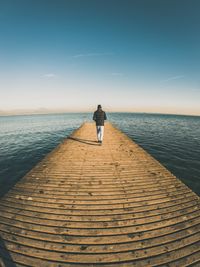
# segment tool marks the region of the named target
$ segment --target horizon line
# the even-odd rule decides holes
[[[49,115],[58,114],[56,115],[62,114],[66,114],[75,113],[73,114],[80,113],[92,113],[95,111],[85,111],[81,110],[83,111],[48,111],[44,112],[40,111],[30,111],[15,113],[9,112],[3,112],[3,114],[0,110],[0,117],[19,116],[43,115]],[[125,113],[144,114],[148,114],[163,115],[167,115],[186,116],[191,116],[200,117],[200,114],[194,114],[178,113],[174,113],[156,112],[138,111],[130,111],[110,110],[105,111],[108,113]]]

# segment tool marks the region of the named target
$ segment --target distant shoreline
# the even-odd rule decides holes
[[[78,113],[85,114],[93,113],[93,111],[65,111],[63,112],[48,112],[28,113],[21,113],[15,114],[11,113],[3,114],[0,113],[0,117],[6,117],[23,116],[34,116],[49,115],[53,115],[70,114],[80,114]],[[175,116],[181,116],[196,117],[200,117],[200,115],[194,114],[185,114],[167,113],[149,112],[143,112],[125,111],[107,111],[107,113],[128,113],[139,114],[154,115],[158,115]]]

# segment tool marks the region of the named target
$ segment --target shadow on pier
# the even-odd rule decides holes
[[[16,267],[15,263],[14,263],[10,254],[9,251],[8,251],[4,241],[1,237],[0,235],[0,267]]]
[[[85,143],[85,144],[99,146],[99,145],[98,141],[85,139],[78,138],[72,137],[68,137],[67,139],[73,140],[78,142]]]

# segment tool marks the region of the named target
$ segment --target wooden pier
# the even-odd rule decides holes
[[[125,267],[134,266],[138,267],[161,266],[200,266],[200,202],[198,196],[179,180],[157,161],[124,134],[108,122],[105,126],[105,136],[103,145],[97,144],[95,125],[91,123],[85,123],[49,154],[12,188],[0,201],[0,266],[18,267],[25,266],[47,267],[82,266],[88,267],[95,266]]]

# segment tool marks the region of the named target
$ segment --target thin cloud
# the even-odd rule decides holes
[[[48,78],[55,78],[57,75],[53,73],[48,73],[46,74],[45,74],[41,77]]]
[[[123,73],[118,72],[114,72],[110,74],[113,76],[123,76]]]
[[[160,81],[165,83],[173,80],[176,80],[184,78],[184,75],[177,75],[179,76],[174,76],[170,77],[167,79]]]
[[[79,58],[88,57],[92,57],[107,56],[111,56],[115,54],[111,53],[87,53],[85,54],[77,54],[72,57],[75,58]]]

